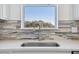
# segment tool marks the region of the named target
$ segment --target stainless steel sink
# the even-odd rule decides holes
[[[31,42],[27,43],[24,43],[20,46],[23,47],[59,47],[60,45],[58,43],[54,42]]]

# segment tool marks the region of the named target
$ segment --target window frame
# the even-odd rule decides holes
[[[47,7],[51,6],[55,7],[56,11],[54,12],[56,13],[55,16],[55,28],[42,28],[45,29],[58,29],[58,4],[25,4],[23,5],[21,11],[22,9],[21,14],[21,18],[22,16],[21,23],[21,29],[34,29],[32,28],[25,28],[24,25],[24,8],[26,5],[29,6],[39,6],[37,7],[42,6],[49,6]],[[38,29],[37,27],[36,29]]]

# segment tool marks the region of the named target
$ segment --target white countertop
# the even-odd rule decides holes
[[[79,51],[79,40],[73,40],[64,38],[57,36],[51,36],[55,39],[53,40],[40,40],[42,41],[34,40],[11,40],[3,39],[5,40],[0,40],[0,52],[5,51],[33,51],[31,50],[36,51],[38,50],[39,52],[39,50],[42,51],[77,51],[75,50]],[[59,47],[21,47],[21,44],[25,42],[55,42],[59,44],[61,46]]]

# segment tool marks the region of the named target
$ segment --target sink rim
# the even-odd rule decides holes
[[[21,44],[21,47],[59,47],[60,45],[56,42],[26,42],[28,43],[25,42]]]

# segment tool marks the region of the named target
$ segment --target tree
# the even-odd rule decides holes
[[[51,23],[45,22],[41,20],[37,21],[26,21],[24,24],[25,27],[39,27],[40,25],[40,28],[44,27],[43,28],[45,27],[50,28],[54,27]]]

